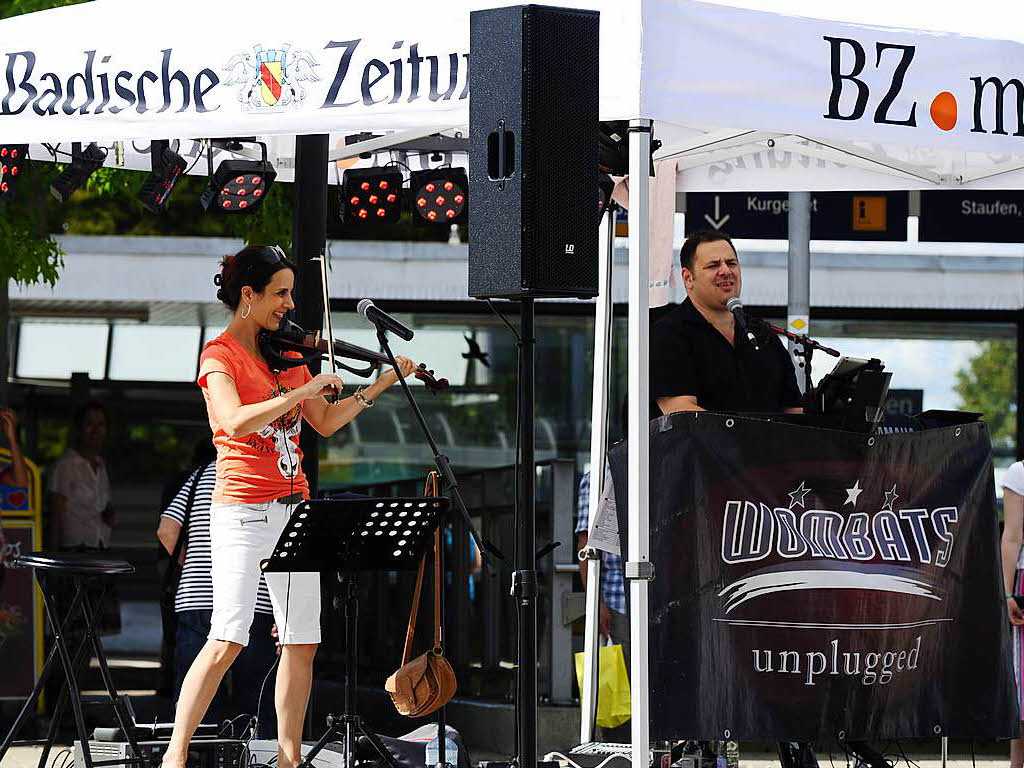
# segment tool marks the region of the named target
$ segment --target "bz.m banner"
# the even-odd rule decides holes
[[[806,740],[918,737],[1007,738],[1020,735],[1020,721],[1014,691],[1010,636],[1002,588],[990,440],[985,424],[972,423],[912,433],[870,436],[754,419],[704,413],[681,414],[651,422],[650,553],[657,575],[650,588],[651,738],[683,737]],[[611,453],[616,489],[624,487],[624,448]]]

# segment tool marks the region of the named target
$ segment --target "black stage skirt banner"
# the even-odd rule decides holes
[[[1007,738],[1021,735],[1015,695],[1010,635],[1003,594],[990,441],[986,425],[976,422],[912,433],[869,436],[755,419],[703,413],[668,416],[651,423],[650,536],[655,578],[650,587],[650,710],[652,739],[707,738],[814,740],[918,737]],[[610,454],[617,499],[625,498],[625,443]],[[620,531],[625,532],[624,503],[620,505]]]

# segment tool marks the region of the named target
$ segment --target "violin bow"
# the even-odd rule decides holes
[[[317,260],[320,262],[320,269],[323,309],[323,325],[326,332],[327,350],[332,374],[337,374],[337,365],[333,345],[333,334],[328,292],[328,282],[325,252],[321,253]],[[340,400],[340,392],[335,391],[335,395],[326,398],[328,403],[335,404]]]

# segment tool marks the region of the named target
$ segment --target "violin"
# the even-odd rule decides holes
[[[336,360],[336,365],[360,376],[369,376],[380,365],[391,365],[391,361],[383,353],[365,348],[337,339],[329,341],[318,333],[309,332],[285,317],[276,331],[263,330],[258,333],[257,342],[262,355],[272,369],[283,370],[323,360],[332,354],[336,358],[344,358],[368,363],[367,367],[357,368]],[[446,378],[438,378],[423,362],[412,375],[424,384],[428,390],[435,394],[451,386]]]

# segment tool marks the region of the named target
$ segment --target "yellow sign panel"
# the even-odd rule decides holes
[[[13,653],[19,658],[18,675],[0,676],[0,698],[9,698],[16,687],[15,698],[26,698],[41,673],[44,659],[43,634],[43,621],[44,609],[41,590],[34,588],[31,572],[26,569],[12,569],[3,582],[3,588],[0,592],[0,615],[6,614],[5,629],[9,632],[7,641],[0,634],[0,645],[5,645],[5,653]],[[4,488],[0,496],[1,528],[7,528],[7,536],[0,534],[3,550],[0,554],[0,561],[11,559],[17,555],[43,549],[41,507],[41,471],[35,463],[26,458],[25,462],[29,477],[27,505],[18,497],[18,488]],[[0,447],[0,467],[11,462],[11,453],[6,449]],[[36,702],[37,713],[43,714],[45,692]],[[19,654],[15,649],[20,647],[23,651],[31,647],[33,659],[30,664],[27,653]],[[2,509],[8,503],[15,503],[20,509]],[[0,570],[5,566],[0,562]]]
[[[887,198],[883,195],[853,195],[852,200],[852,229],[856,232],[884,232],[887,228]]]

